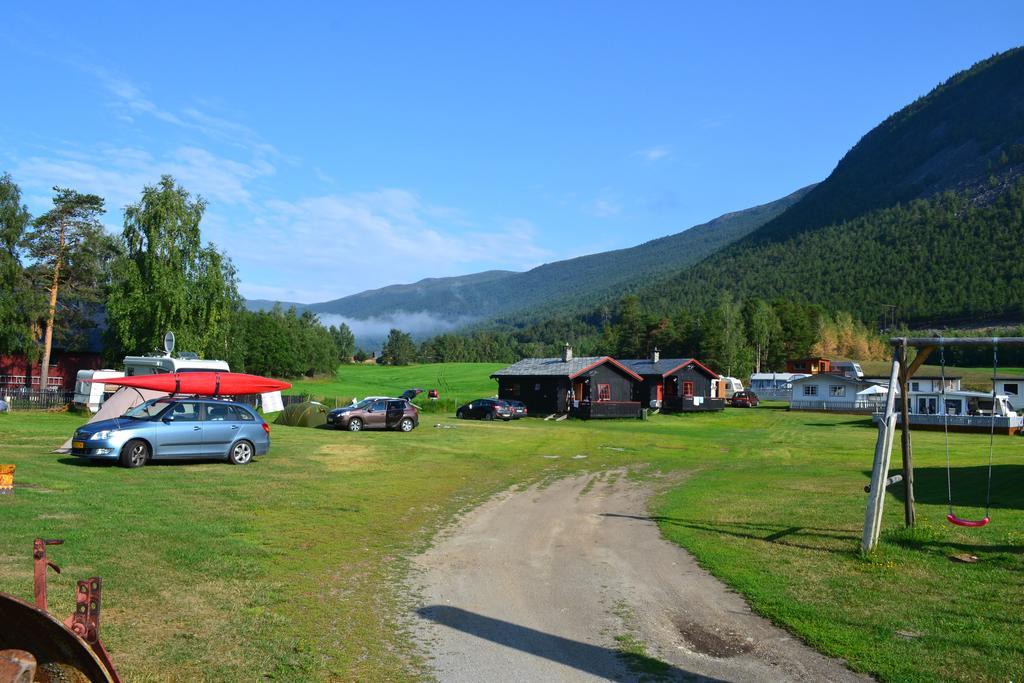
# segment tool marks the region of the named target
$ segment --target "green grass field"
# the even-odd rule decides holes
[[[243,468],[217,463],[156,465],[137,470],[88,465],[72,457],[50,453],[82,420],[69,414],[21,413],[0,416],[0,461],[18,464],[15,495],[0,497],[0,590],[31,599],[31,541],[36,535],[67,540],[50,554],[65,572],[50,579],[51,608],[60,615],[71,613],[74,579],[97,574],[104,578],[104,639],[126,680],[408,680],[426,676],[407,629],[408,596],[402,587],[409,557],[426,547],[435,531],[462,511],[504,488],[584,470],[631,466],[639,478],[672,471],[689,475],[651,501],[651,510],[667,538],[692,551],[704,566],[745,595],[756,609],[827,653],[846,658],[853,668],[890,680],[1020,680],[1024,673],[1024,602],[1024,438],[997,438],[991,525],[974,531],[945,524],[945,475],[941,433],[914,432],[920,526],[912,535],[901,530],[902,504],[889,495],[881,550],[867,559],[857,553],[876,430],[864,418],[792,412],[766,407],[641,421],[462,423],[455,429],[434,429],[427,421],[411,434],[342,432],[274,426],[272,453]],[[965,517],[979,514],[987,455],[987,436],[953,434],[955,494]],[[363,386],[342,372],[339,384],[365,396],[398,382],[388,369],[366,367]],[[482,366],[477,381],[466,366],[449,368],[469,390],[486,385],[491,366]],[[976,554],[975,564],[953,563],[950,554]],[[410,374],[412,386],[431,387]]]
[[[481,363],[445,363],[390,367],[363,364],[341,365],[331,379],[295,380],[289,394],[305,394],[329,404],[346,404],[353,397],[361,398],[370,395],[397,396],[406,389],[417,388],[425,390],[437,389],[444,405],[456,405],[478,398],[492,396],[497,393],[497,382],[488,377],[495,371],[503,368],[507,364]],[[427,403],[425,393],[416,402],[423,405]]]

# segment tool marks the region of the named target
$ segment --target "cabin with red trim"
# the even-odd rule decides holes
[[[518,400],[524,402],[531,416],[546,416],[554,414],[566,414],[584,419],[627,417],[636,418],[640,416],[641,404],[636,398],[636,393],[643,382],[643,378],[609,356],[574,357],[570,346],[566,345],[561,358],[524,359],[491,375],[498,383],[498,398],[505,400]]]
[[[719,375],[695,359],[691,358],[664,359],[660,357],[660,352],[656,348],[650,358],[622,360],[621,364],[641,376],[643,380],[635,396],[642,406],[667,412],[683,412],[723,410],[726,405],[724,399],[712,397],[712,381],[718,379]]]

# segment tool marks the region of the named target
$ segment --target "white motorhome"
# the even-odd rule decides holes
[[[203,360],[190,353],[181,353],[176,357],[166,354],[158,354],[139,356],[128,356],[124,358],[125,376],[133,376],[181,372],[216,371],[230,371],[228,363],[222,360]]]

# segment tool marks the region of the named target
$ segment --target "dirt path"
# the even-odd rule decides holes
[[[651,489],[627,481],[623,471],[561,479],[547,487],[501,494],[470,513],[414,563],[422,602],[416,611],[417,627],[438,678],[443,681],[512,681],[657,680],[658,675],[673,679],[748,681],[812,680],[817,681],[863,680],[848,671],[840,661],[824,657],[752,612],[743,600],[699,567],[685,551],[661,539],[657,526],[647,518],[645,503]],[[625,647],[649,656],[622,656],[618,650]],[[667,670],[651,657],[669,664]]]

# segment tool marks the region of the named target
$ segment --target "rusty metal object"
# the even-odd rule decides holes
[[[63,623],[47,612],[47,567],[59,573],[60,568],[46,558],[46,546],[62,544],[61,540],[35,539],[33,547],[35,606],[6,594],[0,592],[0,651],[19,650],[31,653],[36,662],[35,676],[28,681],[72,683],[120,683],[120,679],[107,651],[99,638],[101,582],[98,576],[77,582],[76,611]],[[0,668],[0,683],[8,683],[9,678],[4,677],[4,669]]]
[[[63,544],[63,540],[55,539],[44,539],[36,538],[33,544],[34,574],[34,587],[35,605],[39,610],[47,611],[47,567],[52,568],[56,573],[60,574],[60,568],[55,564],[47,560],[46,553],[46,546]]]
[[[33,683],[35,676],[37,663],[32,654],[23,650],[12,649],[0,650],[0,683]]]

